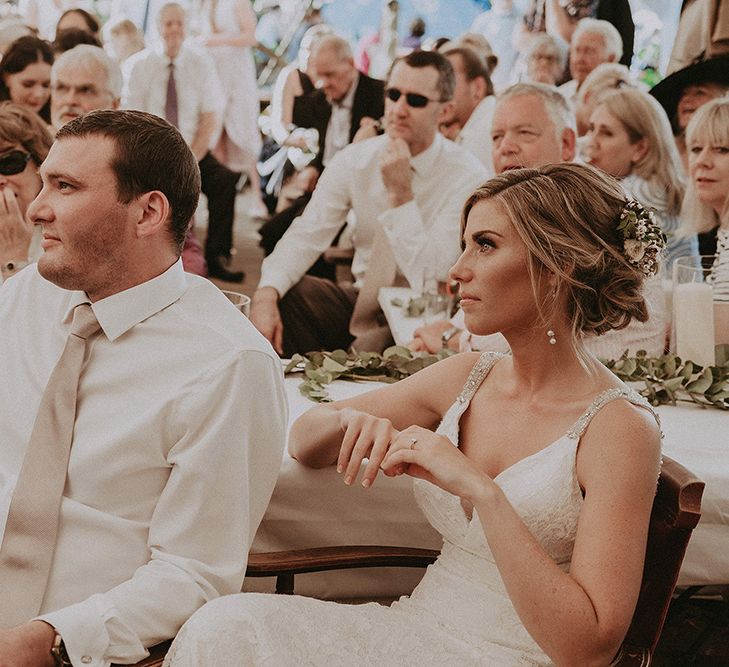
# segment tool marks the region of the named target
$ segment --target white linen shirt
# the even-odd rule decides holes
[[[222,113],[224,106],[224,95],[212,60],[206,53],[183,46],[178,55],[174,60],[175,80],[178,103],[178,129],[187,143],[191,144],[198,129],[200,114],[208,112]],[[170,58],[160,51],[147,51],[134,56],[135,60],[122,95],[122,108],[146,111],[165,119],[165,114]]]
[[[114,662],[133,663],[148,655],[145,648],[175,635],[182,623],[207,600],[239,591],[244,577],[248,550],[271,495],[282,458],[287,412],[280,361],[268,344],[211,282],[184,272],[180,260],[155,279],[91,304],[103,330],[89,341],[78,391],[78,407],[55,552],[40,616],[60,631],[73,663],[102,667]],[[42,278],[32,264],[0,287],[0,433],[0,540],[4,533],[10,501],[45,386],[66,342],[75,305],[89,301],[84,293],[63,290]]]
[[[491,134],[493,116],[496,104],[496,97],[490,94],[478,104],[456,138],[456,143],[462,146],[481,162],[486,169],[488,178],[492,178],[495,174],[492,155],[493,145]]]
[[[387,134],[350,145],[339,151],[324,171],[309,203],[301,216],[295,219],[272,253],[263,262],[259,287],[272,286],[282,296],[299,281],[321,253],[329,246],[352,210],[356,219],[353,226],[352,241],[355,251],[351,269],[357,286],[361,286],[368,264],[374,235],[378,224],[383,226],[397,263],[399,271],[415,289],[420,289],[425,268],[437,279],[444,279],[460,253],[459,227],[461,210],[467,198],[486,178],[485,168],[464,149],[439,135],[427,149],[412,159],[414,200],[395,208],[390,208],[380,169],[381,153],[389,140]]]

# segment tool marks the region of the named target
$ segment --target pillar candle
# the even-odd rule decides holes
[[[674,329],[676,340],[676,354],[684,361],[690,360],[703,366],[709,366],[715,364],[714,349],[714,322],[713,293],[710,285],[703,283],[683,283],[675,286],[673,299]]]

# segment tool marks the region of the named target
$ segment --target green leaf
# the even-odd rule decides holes
[[[322,366],[325,370],[334,373],[343,373],[347,371],[347,367],[343,364],[338,362],[331,357],[325,357],[323,361]]]

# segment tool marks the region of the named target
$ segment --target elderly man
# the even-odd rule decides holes
[[[487,176],[482,165],[462,148],[443,138],[436,130],[452,99],[454,83],[453,69],[444,55],[418,50],[395,62],[386,89],[385,115],[388,134],[348,146],[337,154],[324,172],[304,213],[297,219],[262,266],[262,276],[252,304],[251,320],[282,355],[319,349],[348,348],[353,342],[359,350],[382,350],[392,338],[376,303],[379,287],[393,284],[399,277],[419,289],[426,269],[442,280],[459,253],[458,222],[460,208],[471,191]],[[353,288],[303,274],[340,230],[350,210],[355,213],[353,273],[357,282]]]
[[[559,88],[573,110],[576,104],[577,92],[587,76],[599,65],[606,62],[619,62],[623,53],[623,43],[619,32],[609,21],[587,18],[579,22],[574,32],[570,46],[569,59],[570,74],[572,78]]]
[[[186,229],[199,197],[199,170],[183,137],[167,122],[143,112],[95,111],[63,125],[40,171],[44,187],[27,212],[31,220],[42,227],[44,255],[0,286],[0,361],[5,382],[0,384],[0,540],[0,662],[4,665],[50,665],[55,663],[106,667],[111,663],[133,663],[147,656],[147,647],[175,635],[182,622],[209,599],[239,590],[245,573],[248,548],[273,490],[285,438],[286,410],[280,363],[268,344],[209,281],[184,273],[179,258]]]
[[[230,170],[213,156],[208,148],[219,121],[223,97],[213,63],[205,54],[185,47],[186,29],[186,12],[179,3],[166,3],[161,9],[157,18],[162,44],[161,50],[147,52],[137,57],[132,67],[123,104],[124,108],[143,110],[165,118],[179,129],[197,159],[201,174],[202,191],[207,198],[209,216],[205,252],[209,276],[225,281],[242,282],[244,273],[227,269],[232,241],[237,185],[241,178],[241,173]]]
[[[364,118],[370,121],[379,120],[384,111],[384,83],[356,71],[349,42],[335,35],[326,35],[316,42],[310,57],[310,65],[316,73],[316,89],[295,98],[291,121],[299,128],[315,128],[319,135],[319,150],[311,163],[295,175],[293,183],[302,194],[287,207],[260,228],[261,244],[267,255],[273,252],[276,245],[296,217],[301,214],[308,203],[321,173],[337,152],[352,141]],[[333,267],[318,259],[310,273],[324,277],[334,278]]]
[[[484,62],[474,51],[466,47],[451,47],[442,52],[454,68],[456,82],[452,108],[441,124],[441,132],[473,154],[486,167],[489,178],[494,175],[494,171],[491,153],[491,140],[490,135],[493,112],[496,102],[493,92],[493,86]]]
[[[92,110],[118,109],[122,87],[122,75],[119,65],[101,48],[90,45],[79,45],[59,56],[54,63],[51,73],[52,92],[51,101],[51,119],[55,130],[77,117]],[[200,246],[191,227],[186,236],[182,256],[185,270],[203,276],[207,276],[207,270]]]

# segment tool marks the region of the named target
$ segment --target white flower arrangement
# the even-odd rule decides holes
[[[617,229],[623,239],[623,251],[627,260],[632,264],[640,269],[647,278],[656,274],[659,268],[661,255],[666,245],[666,237],[656,220],[654,213],[644,207],[638,202],[632,199],[627,202],[622,211]]]

